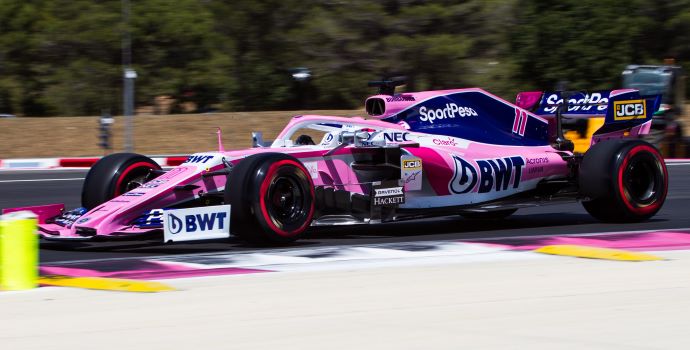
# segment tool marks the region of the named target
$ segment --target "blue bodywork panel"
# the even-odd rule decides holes
[[[456,137],[478,142],[492,144],[518,146],[537,146],[548,145],[548,122],[520,108],[479,89],[473,89],[466,91],[454,92],[433,97],[419,102],[385,119],[392,123],[405,122],[414,131]]]

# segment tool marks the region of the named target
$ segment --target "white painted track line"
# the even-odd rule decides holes
[[[43,182],[64,181],[69,181],[84,180],[84,178],[57,178],[53,179],[26,179],[4,180],[0,180],[0,183],[12,183],[31,182]]]

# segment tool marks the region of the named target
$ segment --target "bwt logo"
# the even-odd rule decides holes
[[[508,190],[512,177],[513,181],[513,189],[518,188],[520,184],[522,171],[525,162],[523,158],[519,156],[515,156],[495,159],[480,160],[476,160],[477,168],[465,160],[457,156],[453,156],[455,163],[455,172],[450,184],[450,190],[456,194],[462,194],[471,192],[477,187],[477,193],[486,193],[493,190],[498,191],[503,191]]]
[[[614,120],[628,120],[640,117],[645,117],[646,113],[646,100],[627,100],[625,101],[614,101]]]
[[[218,212],[214,213],[196,214],[185,215],[183,220],[172,213],[168,213],[167,222],[170,233],[175,234],[180,233],[183,229],[187,232],[207,231],[212,230],[217,227],[220,231],[224,229],[224,224],[227,213],[223,212]]]
[[[213,156],[215,155],[190,155],[185,162],[186,163],[205,163],[215,157]]]

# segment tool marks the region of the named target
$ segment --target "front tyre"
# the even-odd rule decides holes
[[[225,202],[231,205],[231,231],[237,236],[250,242],[261,245],[290,243],[302,237],[312,220],[314,212],[314,187],[310,174],[301,162],[289,155],[277,153],[262,153],[247,157],[237,164],[229,176],[225,192]]]
[[[149,179],[152,170],[160,170],[161,168],[158,164],[148,157],[142,155],[131,153],[114,153],[106,156],[97,161],[91,168],[86,176],[82,190],[82,206],[89,210],[111,199],[140,186]]]
[[[586,153],[580,168],[580,193],[591,199],[582,203],[584,207],[593,217],[606,222],[636,222],[648,219],[656,214],[662,206],[666,198],[668,187],[668,175],[664,160],[658,150],[648,143],[640,140],[610,140],[595,145]]]

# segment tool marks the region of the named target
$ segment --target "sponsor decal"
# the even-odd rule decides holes
[[[411,95],[395,95],[397,96],[388,97],[386,98],[386,102],[392,102],[411,101],[415,101],[415,97]]]
[[[367,147],[378,147],[385,146],[385,141],[380,140],[372,141],[364,140],[358,142],[358,146]]]
[[[449,118],[464,117],[478,116],[478,113],[474,109],[467,107],[459,106],[454,103],[447,103],[445,108],[433,109],[429,109],[425,106],[420,107],[419,111],[420,117],[418,118],[422,121],[427,121],[432,124],[434,123],[434,120],[440,120]]]
[[[549,163],[549,159],[546,157],[540,157],[536,158],[527,158],[526,160],[526,164],[531,165],[540,164],[544,164]]]
[[[407,122],[403,121],[399,121],[401,122],[396,123],[401,126],[405,129],[407,130],[411,129],[410,125]]]
[[[420,169],[422,165],[422,163],[421,159],[403,159],[402,162],[402,168],[405,169]]]
[[[327,133],[321,144],[322,145],[329,145],[334,138],[334,135],[331,133]]]
[[[532,174],[541,173],[544,171],[544,167],[533,167],[528,169],[528,174]]]
[[[145,193],[141,192],[127,192],[123,194],[122,195],[122,196],[135,197],[137,197],[145,195]]]
[[[372,198],[372,205],[377,207],[384,206],[394,206],[405,203],[405,198],[404,191],[402,186],[393,186],[389,183],[390,184],[386,184],[378,185],[373,187]],[[396,181],[390,183],[398,183]]]
[[[519,187],[522,173],[525,162],[521,156],[514,156],[494,159],[476,160],[476,167],[459,156],[453,156],[455,164],[455,171],[449,187],[452,193],[461,194],[473,192],[482,193],[487,193],[491,191],[504,191],[509,189],[512,179],[512,188],[515,189]]]
[[[221,238],[226,238],[230,236],[230,205],[222,205],[218,206],[213,206],[184,209],[170,209],[164,210],[163,218],[164,236],[164,241],[184,241],[208,239]]]
[[[87,217],[86,218],[82,218],[76,221],[77,224],[80,224],[88,222],[91,219]]]
[[[184,163],[192,163],[194,164],[205,163],[214,158],[214,155],[190,155]]]
[[[393,197],[374,198],[374,203],[373,201],[374,206],[386,206],[404,204],[404,196],[397,196]]]
[[[387,188],[375,189],[375,197],[384,197],[398,195],[402,195],[403,193],[403,188],[401,187],[396,187],[392,188]]]
[[[153,209],[147,212],[146,212],[139,218],[134,222],[135,226],[142,228],[154,228],[163,226],[163,216],[165,213],[163,209]]]
[[[598,92],[595,92],[590,94],[578,95],[579,96],[568,100],[569,105],[567,111],[570,112],[585,112],[589,111],[598,112],[606,111],[609,99]],[[550,106],[544,107],[544,112],[549,113],[555,113],[559,105],[563,103],[563,99],[557,94],[551,94],[546,97],[546,104]]]
[[[83,215],[87,212],[85,208],[78,208],[73,210],[68,211],[59,216],[55,218],[54,223],[61,226],[66,227],[70,227]]]
[[[639,118],[645,118],[646,114],[646,100],[642,99],[638,100],[613,101],[614,113],[614,120],[619,121],[629,120]]]
[[[314,161],[310,161],[312,162],[303,162],[303,164],[313,179],[318,179],[319,172],[318,169],[318,162]]]
[[[431,141],[436,145],[443,146],[457,146],[457,143],[454,138],[453,138],[449,136],[447,139],[439,139],[435,138]]]
[[[416,191],[422,189],[422,160],[421,158],[408,155],[402,155],[401,158],[401,178],[404,182],[404,187],[405,191]]]
[[[409,184],[418,179],[418,176],[421,175],[421,171],[417,171],[413,172],[404,178],[406,186],[408,184]]]
[[[403,142],[410,141],[409,137],[410,133],[408,132],[385,132],[384,134],[383,132],[384,139],[385,141],[390,142]]]
[[[151,188],[155,188],[167,182],[169,180],[165,179],[154,179],[150,181],[143,184],[140,188],[144,188],[148,189]]]

